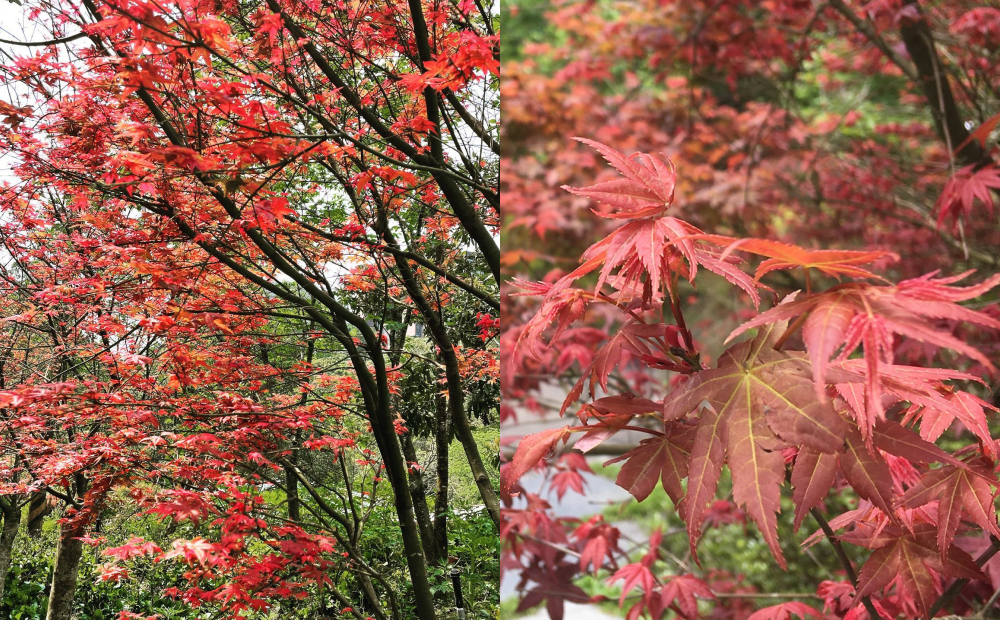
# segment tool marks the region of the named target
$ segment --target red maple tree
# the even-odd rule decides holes
[[[346,614],[359,619],[436,618],[449,550],[448,449],[453,437],[462,445],[486,516],[497,528],[501,503],[473,432],[475,419],[495,416],[497,234],[497,121],[493,105],[500,63],[493,14],[478,3],[285,2],[86,0],[81,2],[24,2],[27,40],[5,40],[0,146],[8,173],[0,190],[3,304],[0,367],[0,506],[12,533],[0,542],[0,583],[6,573],[23,505],[56,507],[61,527],[47,614],[50,620],[69,620],[85,544],[107,557],[101,578],[123,580],[138,562],[183,565],[182,577],[162,594],[226,618],[285,613]],[[100,531],[106,516],[131,513],[169,521],[167,539],[112,545]],[[370,558],[372,520],[387,515],[392,563]],[[416,325],[426,333],[427,350],[407,346]],[[121,609],[123,619],[142,610]]]

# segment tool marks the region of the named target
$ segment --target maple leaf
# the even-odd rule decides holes
[[[747,620],[790,620],[793,616],[798,617],[804,620],[809,616],[822,617],[821,612],[806,604],[796,601],[789,601],[780,604],[763,608],[751,614]]]
[[[610,374],[630,356],[636,358],[653,357],[655,349],[662,348],[656,341],[663,336],[664,330],[662,325],[644,323],[630,318],[616,332],[611,338],[596,351],[591,362],[568,393],[560,410],[560,415],[564,414],[571,404],[579,398],[588,382],[591,399],[596,397],[597,387],[606,392]]]
[[[583,453],[587,453],[626,427],[636,415],[632,413],[594,413],[592,417],[597,417],[601,422],[586,424],[585,434],[573,444],[573,448]],[[641,408],[651,412],[659,412],[662,408],[662,403],[654,403],[652,408]],[[586,421],[592,415],[587,413],[588,408],[581,410],[580,417]]]
[[[675,218],[662,216],[672,201],[676,174],[671,161],[646,154],[638,154],[628,157],[598,142],[577,138],[600,152],[625,178],[602,183],[586,188],[564,187],[567,191],[595,199],[622,210],[616,213],[598,214],[604,217],[635,220],[622,226],[584,252],[579,267],[559,281],[553,289],[557,292],[603,265],[594,291],[598,294],[616,269],[620,282],[616,287],[622,291],[643,291],[642,296],[647,302],[654,291],[671,286],[670,273],[678,273],[693,281],[700,265],[743,289],[757,305],[760,298],[751,279],[734,265],[736,261],[714,250],[697,244],[714,239],[689,223]],[[646,275],[645,287],[641,279]]]
[[[189,520],[197,526],[203,516],[218,511],[198,493],[176,490],[166,494],[175,501],[162,501],[145,512],[158,515],[162,518],[171,517],[176,523],[185,520]]]
[[[4,117],[3,123],[10,125],[11,129],[16,130],[31,114],[33,110],[30,106],[27,106],[18,108],[4,101],[0,101],[0,116]]]
[[[627,490],[639,501],[646,499],[660,481],[672,500],[677,504],[684,492],[682,481],[687,475],[688,457],[692,448],[693,438],[690,428],[674,426],[671,430],[659,436],[643,440],[640,445],[621,456],[607,461],[604,466],[625,460],[616,479],[616,484]]]
[[[940,576],[987,581],[986,577],[968,554],[953,546],[949,548],[943,559],[934,546],[926,537],[897,531],[885,545],[876,549],[865,563],[858,576],[857,598],[873,595],[895,580],[901,592],[912,598],[925,619],[929,619],[929,609],[935,600]]]
[[[690,620],[699,617],[697,598],[712,599],[716,598],[713,592],[704,581],[692,575],[686,574],[670,578],[663,586],[660,592],[659,602],[658,606],[651,608],[651,616],[660,617],[663,610],[674,607],[679,611],[681,616]]]
[[[503,483],[504,488],[508,491],[512,489],[519,479],[549,454],[560,441],[565,442],[569,435],[570,426],[546,430],[536,434],[529,435],[520,440],[511,463],[505,472]]]
[[[956,302],[972,299],[1000,284],[1000,273],[975,286],[959,287],[951,286],[972,272],[936,279],[937,271],[893,286],[876,286],[860,283],[845,284],[803,299],[791,297],[740,326],[729,335],[727,342],[750,329],[791,319],[809,313],[819,314],[816,318],[806,318],[810,328],[803,336],[813,364],[814,380],[824,373],[832,356],[843,343],[839,358],[845,359],[859,347],[863,348],[864,364],[851,367],[852,372],[865,375],[864,408],[856,408],[863,433],[867,438],[871,427],[882,414],[881,397],[886,364],[892,364],[892,333],[955,351],[979,362],[992,371],[994,366],[980,351],[935,326],[932,322],[942,319],[963,321],[994,329],[1000,329],[1000,322],[989,315],[960,306]]]
[[[630,592],[634,589],[641,588],[644,593],[652,592],[655,582],[655,578],[650,568],[647,564],[640,562],[628,564],[617,570],[607,581],[609,584],[619,580],[623,580],[622,589],[619,605],[622,605]]]
[[[134,557],[139,557],[147,555],[153,555],[162,552],[162,549],[154,543],[140,538],[132,538],[126,544],[119,547],[112,548],[108,548],[102,551],[102,555],[116,558],[122,561],[126,561]]]
[[[994,210],[994,203],[993,192],[1000,189],[1000,168],[993,164],[979,168],[975,165],[966,166],[955,172],[953,176],[948,180],[937,202],[939,227],[950,217],[954,223],[960,217],[967,219],[972,218],[972,210],[977,201],[985,205],[991,217]]]
[[[633,589],[640,588],[646,600],[651,595],[657,582],[656,578],[652,571],[653,564],[659,559],[659,549],[662,538],[662,533],[658,528],[650,536],[648,550],[639,562],[630,563],[620,568],[605,581],[610,584],[619,580],[623,581],[619,606],[623,605],[626,598]]]
[[[580,554],[579,561],[580,570],[585,572],[590,565],[595,575],[602,567],[606,558],[611,559],[614,552],[618,551],[618,540],[621,532],[616,528],[604,522],[602,515],[595,515],[578,527],[573,534],[577,540],[585,541],[583,549]]]
[[[818,585],[816,593],[818,597],[824,600],[824,611],[828,610],[839,615],[843,614],[852,607],[852,600],[856,589],[848,581],[837,582],[825,580]]]
[[[184,561],[190,564],[198,563],[203,567],[216,564],[220,562],[221,558],[217,555],[222,546],[218,544],[209,542],[200,537],[190,540],[184,540],[180,539],[172,541],[172,550],[160,556],[161,561],[177,557],[183,557]]]
[[[584,479],[577,471],[561,471],[554,475],[550,483],[550,488],[555,490],[557,499],[562,500],[566,493],[571,489],[578,494],[584,494]]]
[[[845,451],[839,455],[840,468],[846,480],[859,496],[871,502],[887,516],[893,515],[893,493],[891,473],[884,457],[877,451],[867,447],[859,431],[852,429],[847,438]]]
[[[915,432],[894,421],[883,421],[876,424],[874,428],[873,437],[874,446],[888,453],[905,459],[912,462],[950,464],[964,469],[967,465],[932,443],[924,440]]]
[[[820,400],[825,398],[825,388],[824,376],[828,362],[836,351],[840,348],[854,315],[851,308],[838,303],[832,299],[826,299],[818,303],[809,314],[803,327],[803,340],[809,353],[813,371],[813,379],[817,396]]]
[[[938,546],[943,561],[963,517],[1000,539],[1000,534],[994,504],[994,493],[989,486],[997,486],[996,476],[987,468],[968,469],[947,465],[925,474],[918,483],[910,488],[897,500],[900,506],[911,508],[920,507],[937,499]]]
[[[542,305],[524,327],[519,336],[515,348],[520,347],[523,342],[527,343],[530,351],[536,358],[539,354],[538,343],[542,342],[543,334],[553,322],[557,324],[549,340],[554,341],[575,321],[582,316],[588,305],[593,299],[593,295],[586,291],[569,288],[554,290],[552,286],[546,283],[533,283],[514,279],[512,285],[525,291],[517,295],[544,295]]]
[[[586,592],[572,582],[572,578],[576,573],[577,565],[563,562],[555,567],[545,571],[535,569],[524,571],[522,580],[528,579],[537,585],[527,592],[518,604],[516,611],[524,612],[544,602],[550,620],[563,620],[565,611],[565,604],[567,600],[575,602],[586,602],[590,598]]]
[[[899,255],[886,251],[816,250],[810,250],[786,243],[763,239],[735,239],[728,237],[707,234],[705,238],[720,245],[728,244],[724,256],[737,249],[747,252],[767,257],[757,268],[754,279],[758,281],[765,275],[776,270],[785,270],[797,268],[814,269],[832,277],[848,276],[854,278],[863,278],[884,279],[860,266],[884,259],[899,260]]]
[[[279,223],[283,221],[286,215],[295,215],[295,211],[289,207],[287,199],[279,197],[263,200],[254,205],[253,209],[256,216],[256,220],[260,230],[266,233],[273,231],[280,227]]]
[[[795,507],[794,530],[798,531],[802,521],[811,509],[819,506],[829,492],[835,481],[839,463],[837,454],[824,453],[808,448],[801,448],[796,456],[791,478],[791,483],[793,487],[793,500]]]
[[[995,412],[1000,411],[997,407],[967,392],[955,391],[947,400],[951,406],[935,406],[938,404],[914,408],[904,421],[908,421],[915,418],[920,420],[920,434],[923,439],[932,442],[936,441],[953,423],[957,419],[977,436],[982,444],[984,453],[993,460],[997,458],[998,450],[996,441],[991,435],[985,411],[989,409]]]
[[[648,301],[654,292],[664,287],[669,290],[672,285],[670,274],[676,273],[693,282],[700,266],[726,279],[747,293],[755,305],[759,305],[759,294],[751,278],[734,265],[739,261],[733,257],[725,257],[714,247],[705,245],[703,232],[687,222],[671,217],[657,217],[638,220],[624,224],[606,237],[588,248],[581,257],[581,265],[558,281],[553,287],[553,293],[557,293],[582,277],[601,267],[594,290],[598,294],[614,273],[617,277],[615,286],[627,300],[635,297],[636,291],[641,291],[642,300]]]
[[[638,218],[658,215],[667,210],[673,200],[676,177],[675,167],[668,158],[641,153],[627,156],[601,143],[583,138],[574,138],[598,151],[624,178],[600,183],[584,188],[562,187],[567,191],[599,201],[613,208],[620,209],[619,213],[597,214],[611,218]]]
[[[778,449],[792,445],[809,447],[821,452],[836,452],[843,446],[847,426],[830,402],[818,401],[814,396],[808,359],[801,353],[773,351],[777,328],[763,328],[756,338],[733,346],[721,357],[717,369],[697,372],[689,382],[669,395],[664,404],[664,419],[678,419],[698,409],[707,400],[712,413],[702,413],[696,429],[689,470],[688,492],[680,508],[688,527],[692,551],[695,545],[707,502],[714,497],[724,453],[732,473],[734,498],[758,525],[775,558],[784,567],[784,561],[777,538],[776,514],[779,510],[779,488],[784,477],[784,460]]]
[[[946,463],[964,469],[965,464],[934,445],[920,438],[915,432],[894,422],[879,422],[873,429],[870,446],[867,438],[863,438],[857,428],[851,428],[847,434],[844,451],[838,455],[840,470],[849,484],[860,497],[869,501],[889,519],[895,519],[893,477],[891,468],[882,452],[910,461],[928,463],[937,462]],[[806,476],[819,478],[818,484],[830,478],[830,461],[822,463],[822,469],[811,475],[806,460],[806,469],[801,480]],[[804,491],[800,502],[804,510],[817,500],[816,495],[811,493],[807,498]],[[793,471],[793,484],[796,475]]]

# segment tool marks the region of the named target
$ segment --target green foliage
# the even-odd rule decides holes
[[[51,558],[46,557],[45,548],[51,546],[39,544],[34,539],[28,539],[27,545],[22,538],[15,549],[14,560],[7,575],[3,599],[0,603],[0,617],[11,620],[43,620],[47,610],[49,583],[51,576]]]
[[[74,604],[74,620],[114,620],[122,609],[146,615],[158,615],[161,620],[193,620],[198,617],[194,610],[162,595],[166,588],[185,585],[183,565],[175,562],[156,563],[142,558],[130,562],[130,578],[119,581],[105,581],[100,578],[100,566],[106,559],[94,547],[84,546]],[[13,553],[14,560],[7,578],[3,600],[0,604],[0,618],[14,620],[43,620],[46,616],[57,536],[57,516],[51,516],[45,522],[40,537],[31,537],[22,532],[16,541]],[[134,537],[157,539],[166,536],[167,527],[152,519],[109,514],[106,530],[110,546],[121,544]]]
[[[452,513],[449,520],[452,543],[450,552],[458,558],[456,564],[461,572],[462,584],[468,618],[485,620],[496,618],[499,612],[500,543],[491,520],[485,510]]]
[[[462,446],[459,442],[455,441],[449,446],[451,506],[457,509],[469,508],[481,505],[481,499]],[[500,431],[497,426],[484,426],[473,430],[473,434],[480,449],[487,471],[495,488],[499,488],[499,443]]]

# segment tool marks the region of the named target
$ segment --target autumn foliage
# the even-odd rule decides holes
[[[996,180],[998,111],[993,87],[1000,68],[1000,12],[975,2],[640,1],[627,3],[517,2],[508,19],[524,25],[505,70],[504,263],[514,278],[506,291],[502,359],[505,419],[513,425],[543,414],[548,430],[522,437],[514,425],[506,442],[504,556],[523,610],[543,603],[551,618],[563,617],[565,605],[615,600],[628,618],[910,618],[946,615],[992,617],[998,588],[996,364],[998,359]],[[594,501],[594,516],[566,515],[562,498],[578,492],[586,504],[602,462],[633,499],[608,507]],[[776,592],[761,584],[795,584]],[[637,520],[650,529],[636,536]]]
[[[987,579],[971,556],[955,544],[957,532],[978,528],[1000,539],[993,499],[997,485],[996,444],[989,431],[986,412],[997,409],[954,383],[981,379],[953,369],[904,365],[893,359],[894,338],[910,339],[957,352],[995,370],[983,353],[938,326],[944,320],[1000,329],[999,320],[956,303],[978,298],[1000,283],[1000,275],[962,287],[968,273],[946,278],[934,273],[892,284],[865,267],[887,253],[811,250],[760,239],[740,239],[711,235],[668,215],[675,183],[674,167],[666,158],[643,154],[630,157],[589,140],[623,178],[572,192],[599,200],[612,209],[606,216],[629,220],[584,253],[581,266],[550,285],[523,284],[526,294],[542,295],[539,311],[523,329],[516,346],[535,351],[556,340],[593,305],[606,305],[620,313],[620,326],[596,349],[562,408],[568,410],[588,385],[591,402],[576,413],[580,423],[523,438],[505,472],[505,491],[516,493],[519,479],[572,436],[580,437],[571,446],[586,453],[625,428],[649,435],[640,445],[612,462],[623,461],[617,481],[641,502],[661,483],[687,525],[692,557],[725,464],[732,474],[732,499],[758,527],[779,566],[786,567],[776,528],[781,488],[788,479],[793,490],[796,530],[811,510],[835,539],[873,551],[853,581],[853,603],[874,610],[874,605],[930,617],[943,579]],[[706,367],[684,319],[678,281],[694,282],[700,268],[722,276],[755,303],[769,291],[760,278],[776,270],[816,272],[848,280],[823,290],[796,291],[733,331],[730,340],[753,329],[753,335],[728,348],[712,368]],[[655,539],[644,559],[617,567],[608,582],[622,581],[622,602],[635,593],[628,617],[661,617],[689,582],[697,595],[712,597],[706,585],[690,576],[661,576],[651,572],[659,544]],[[678,373],[666,398],[654,401],[608,387],[614,368],[629,364]],[[573,534],[586,542],[578,570],[594,569],[620,552],[611,528],[594,536],[589,528]],[[839,478],[860,498],[857,507],[826,522],[816,510],[833,491]],[[932,443],[958,419],[978,440],[951,454]],[[553,569],[573,560],[541,549],[527,552],[532,566]],[[820,613],[801,603],[785,603],[756,618]],[[541,524],[511,519],[505,532],[508,542]],[[740,253],[766,257],[753,276],[742,271]],[[550,608],[559,616],[560,587],[550,583]],[[575,288],[582,276],[600,270],[594,287]],[[595,553],[591,538],[604,537],[604,545]],[[688,600],[683,616],[694,616],[696,609]],[[799,331],[804,349],[789,344]]]
[[[498,527],[499,508],[488,444],[475,436],[497,418],[497,176],[495,95],[500,57],[491,11],[478,3],[287,2],[42,0],[10,9],[15,23],[4,23],[0,141],[4,171],[0,194],[0,493],[4,530],[0,548],[0,585],[13,561],[30,562],[20,542],[28,536],[50,536],[46,618],[108,617],[436,619],[450,597],[449,558],[486,593],[473,602],[480,616],[494,609],[482,570],[495,556],[458,546],[455,524]],[[96,587],[139,594],[111,609],[89,610],[75,593]],[[456,481],[468,483],[475,501],[454,505]],[[451,444],[464,471],[448,475]],[[15,36],[17,15],[30,25]]]

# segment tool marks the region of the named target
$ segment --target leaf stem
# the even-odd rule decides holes
[[[808,317],[810,313],[803,313],[796,318],[786,329],[775,343],[773,347],[774,351],[780,351],[787,341],[803,324]]]
[[[683,314],[679,294],[677,291],[678,280],[675,273],[671,273],[671,281],[668,287],[672,314],[684,340],[682,344],[689,357],[688,361],[691,363],[694,370],[700,370],[700,364],[693,364],[697,359],[692,335],[687,326]]]
[[[817,508],[811,508],[810,513],[818,523],[833,548],[835,553],[843,566],[851,583],[856,589],[858,584],[857,574],[849,557],[848,557],[844,548],[827,521]],[[861,601],[872,620],[877,620],[881,617],[868,596],[862,596]]]

